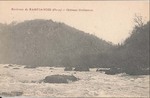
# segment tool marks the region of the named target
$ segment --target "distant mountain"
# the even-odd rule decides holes
[[[107,53],[113,49],[114,47],[112,44],[105,41],[93,35],[84,32],[69,26],[63,23],[55,22],[51,20],[47,20],[37,19],[38,20],[23,21],[25,22],[17,23],[18,24],[13,23],[8,25],[4,24],[0,24],[0,63],[5,63],[22,64],[34,66],[64,66],[68,65],[72,66],[81,65],[93,66],[98,63],[93,62],[98,61],[97,56],[99,56],[102,54]]]

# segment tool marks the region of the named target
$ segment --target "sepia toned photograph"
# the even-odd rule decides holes
[[[150,98],[150,83],[149,45],[150,21],[149,10],[150,4],[149,0],[126,0],[118,0],[82,1],[42,1],[16,1],[18,0],[11,1],[0,1],[0,98],[74,98],[102,98],[106,97],[111,98],[121,98],[119,97],[128,98]]]

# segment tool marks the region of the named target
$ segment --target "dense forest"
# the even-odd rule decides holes
[[[127,38],[123,44],[123,45],[118,46],[118,48],[114,51],[117,51],[113,53],[118,54],[115,56],[117,56],[116,60],[118,61],[116,65],[119,65],[116,67],[118,67],[122,68],[130,73],[131,72],[135,73],[141,70],[148,69],[149,69],[149,34],[150,22],[148,22],[145,24],[136,25],[133,30],[130,37]]]
[[[139,69],[149,69],[149,28],[150,22],[143,24],[136,25],[133,30],[130,36],[122,44],[114,45],[111,43],[101,39],[95,36],[76,29],[67,25],[63,23],[55,22],[51,20],[47,20],[37,19],[38,20],[23,21],[25,22],[18,23],[4,24],[0,24],[0,63],[5,63],[20,64],[37,67],[38,66],[77,66],[100,67],[107,67],[109,68],[114,67],[132,70],[134,69],[138,70]]]
[[[78,30],[63,23],[54,22],[51,20],[43,20],[37,19],[39,20],[34,20],[22,22],[17,24],[13,23],[8,25],[1,24],[0,28],[0,55],[0,63],[7,63],[22,64],[34,66],[64,66],[68,64],[71,66],[81,65],[85,65],[88,64],[89,66],[93,66],[95,61],[97,54],[102,54],[112,50],[113,46],[109,43],[97,37],[79,30]]]

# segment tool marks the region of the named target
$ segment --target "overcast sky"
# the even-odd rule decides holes
[[[149,2],[148,0],[146,1],[56,1],[42,1],[44,2],[38,1],[0,1],[0,22],[3,23],[9,23],[13,21],[15,21],[20,22],[25,20],[40,19],[51,19],[58,22],[63,22],[69,25],[78,29],[95,35],[107,41],[110,41],[116,44],[124,41],[126,37],[128,37],[130,32],[132,31],[134,24],[133,19],[135,15],[135,14],[143,16],[143,18],[145,22],[149,21]],[[29,11],[30,8],[47,8],[52,10],[55,9],[61,9],[61,11],[33,11]],[[74,10],[85,9],[90,11],[67,11],[67,9],[76,9]],[[19,9],[28,9],[28,11],[22,10],[17,10]],[[16,10],[11,10],[13,9],[11,8],[16,9]]]

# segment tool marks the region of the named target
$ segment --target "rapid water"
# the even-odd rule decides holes
[[[149,75],[137,76],[130,76],[125,74],[113,75],[107,75],[103,73],[97,72],[96,73],[96,69],[90,69],[90,72],[84,72],[66,71],[62,70],[65,68],[58,68],[42,67],[31,69],[24,68],[23,66],[15,65],[16,66],[6,68],[5,65],[0,65],[0,94],[3,92],[11,93],[13,91],[19,92],[23,92],[22,96],[16,97],[2,97],[5,98],[44,98],[49,97],[47,98],[54,97],[149,97]],[[38,83],[48,75],[55,75],[53,74],[58,74],[73,75],[80,79],[80,80],[75,82],[71,82],[67,84],[47,83]]]

